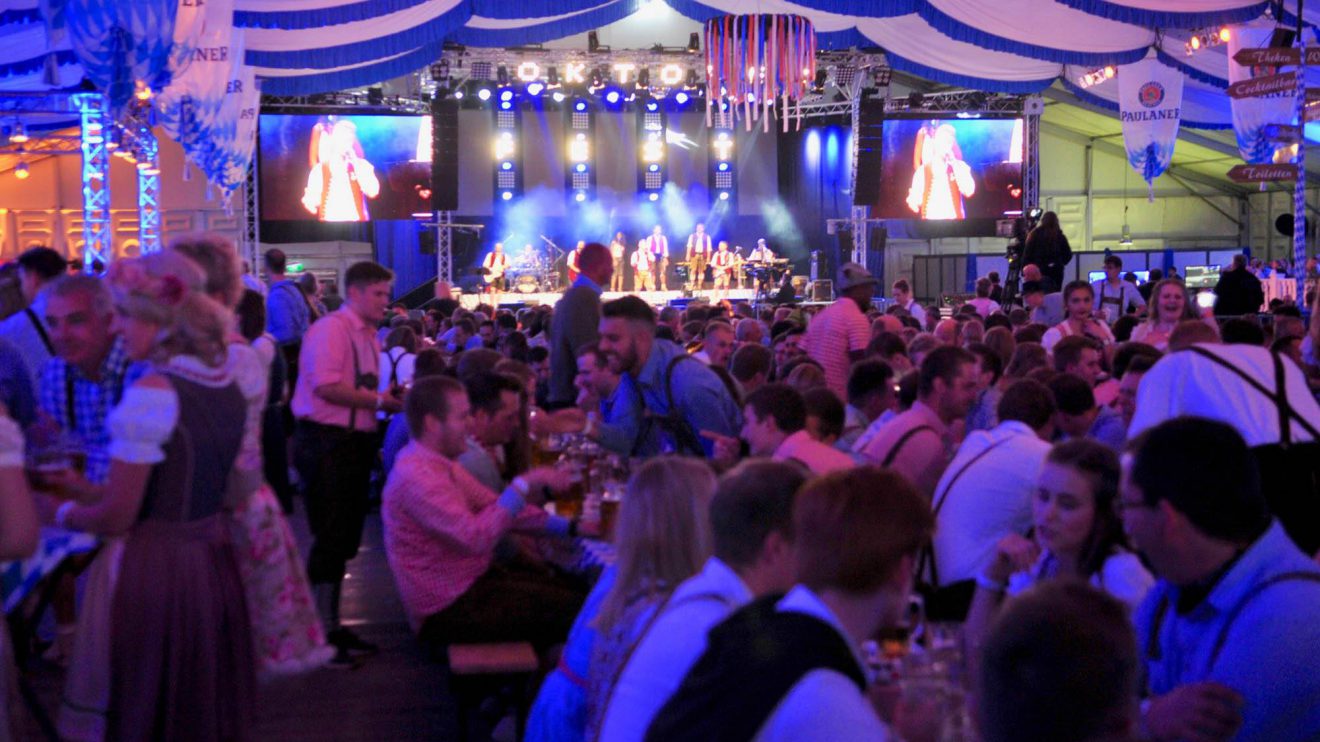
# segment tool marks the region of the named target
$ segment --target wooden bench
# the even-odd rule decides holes
[[[527,711],[526,692],[530,679],[539,669],[538,658],[531,644],[526,642],[463,644],[451,645],[446,649],[452,682],[452,689],[457,701],[460,740],[468,740],[468,714],[470,709],[481,702],[484,690],[490,687],[482,681],[499,680],[511,685],[514,691],[516,731],[518,741],[523,738]]]

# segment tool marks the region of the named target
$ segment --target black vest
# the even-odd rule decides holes
[[[776,605],[782,596],[769,596],[748,604],[710,631],[706,650],[675,693],[660,710],[646,733],[647,742],[666,742],[685,739],[730,742],[752,740],[778,704],[804,675],[815,669],[832,669],[850,678],[862,691],[866,681],[848,643],[833,626],[807,614],[776,611]]]

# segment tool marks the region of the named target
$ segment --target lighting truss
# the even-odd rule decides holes
[[[105,143],[111,121],[107,113],[107,101],[100,93],[78,93],[72,97],[80,116],[82,141],[82,175],[84,244],[83,259],[85,269],[90,272],[96,260],[108,266],[112,256],[110,207],[109,155]]]
[[[1028,97],[995,94],[971,90],[959,90],[939,93],[926,93],[919,96],[919,103],[915,105],[917,96],[906,98],[886,98],[884,110],[888,113],[907,113],[926,112],[938,114],[969,112],[999,113],[1022,115]]]
[[[141,129],[136,134],[138,149],[137,159],[138,187],[139,234],[140,253],[145,254],[161,251],[160,175],[158,142],[151,129]]]

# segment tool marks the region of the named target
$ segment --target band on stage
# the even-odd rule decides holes
[[[632,276],[632,291],[669,291],[672,277],[675,290],[694,291],[704,290],[708,285],[720,295],[747,285],[759,292],[773,289],[787,274],[789,261],[778,257],[762,238],[750,252],[739,246],[731,247],[727,240],[715,240],[699,222],[681,247],[672,247],[661,226],[657,225],[631,249],[623,232],[616,232],[608,245],[614,269],[610,285],[602,289],[616,292],[625,290],[625,277]],[[480,270],[486,293],[496,294],[509,291],[524,293],[557,292],[566,287],[558,281],[562,267],[570,286],[579,278],[578,258],[587,241],[581,239],[572,250],[562,251],[549,238],[542,236],[546,246],[539,250],[529,243],[515,260],[507,255],[502,242],[497,242],[483,258]],[[671,260],[674,276],[670,276]]]

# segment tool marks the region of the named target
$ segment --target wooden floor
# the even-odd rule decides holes
[[[410,632],[384,553],[379,518],[374,515],[368,521],[361,553],[350,565],[341,611],[345,622],[366,639],[379,645],[382,651],[354,670],[321,669],[299,677],[275,680],[261,688],[257,740],[354,742],[372,740],[449,740],[458,738],[456,709],[447,689],[445,668],[429,660]],[[49,664],[38,662],[27,675],[47,709],[56,710],[64,672]],[[44,740],[25,712],[16,713],[22,734],[18,739]],[[308,541],[304,521],[297,516],[291,521],[305,550]],[[483,739],[476,728],[482,724],[474,717],[472,740]]]

